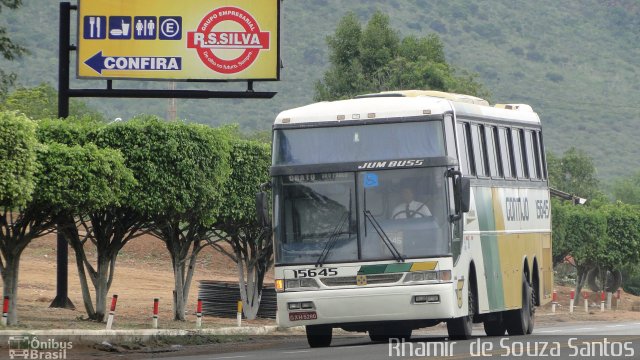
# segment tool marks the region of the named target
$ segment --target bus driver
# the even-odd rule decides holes
[[[396,206],[392,214],[392,219],[422,218],[432,215],[427,205],[421,202],[414,200],[414,195],[413,190],[409,187],[405,187],[402,191],[402,198],[403,202]]]

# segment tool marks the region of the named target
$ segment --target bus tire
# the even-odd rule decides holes
[[[306,334],[308,343],[311,348],[326,347],[330,346],[332,339],[332,327],[325,325],[306,325]]]
[[[473,323],[473,316],[475,312],[475,296],[473,292],[471,284],[469,284],[468,289],[468,315],[462,317],[450,319],[447,322],[447,329],[449,338],[455,340],[466,340],[470,339],[472,335]]]
[[[497,313],[494,319],[486,320],[483,323],[484,329],[487,336],[501,336],[505,335],[506,331],[506,327],[503,318],[502,313]]]
[[[528,329],[531,322],[533,301],[532,300],[532,289],[527,280],[526,276],[523,273],[522,286],[522,306],[520,309],[508,311],[506,314],[505,324],[509,335],[524,335],[528,333]]]
[[[373,328],[368,331],[371,341],[376,342],[388,342],[392,338],[408,341],[411,337],[413,329],[409,327],[400,325],[393,325],[391,326],[377,327]]]
[[[537,298],[536,299],[537,293],[535,287],[531,287],[531,293],[529,301],[529,316],[527,328],[527,334],[532,334],[535,326],[535,314]]]

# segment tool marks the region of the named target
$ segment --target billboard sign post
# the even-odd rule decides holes
[[[254,91],[254,81],[280,81],[280,0],[188,0],[188,6],[182,1],[166,0],[79,0],[78,7],[65,0],[59,5],[58,118],[69,117],[69,102],[72,97],[112,98],[271,99],[277,92]],[[206,82],[229,81],[247,81],[246,91],[220,91],[172,88],[168,90],[148,89],[114,88],[113,80],[157,80]],[[56,297],[50,306],[58,308],[75,308],[68,296],[68,244],[62,233],[58,231],[57,246],[57,274]],[[77,52],[77,78],[106,80],[106,88],[70,88],[70,53]],[[71,11],[77,11],[77,46],[71,45]]]

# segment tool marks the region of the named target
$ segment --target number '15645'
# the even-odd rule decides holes
[[[320,269],[301,269],[293,270],[294,276],[296,278],[303,278],[321,276],[336,276],[338,273],[337,268],[324,268]]]

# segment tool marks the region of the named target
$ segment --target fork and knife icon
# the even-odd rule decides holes
[[[90,18],[89,16],[90,30],[90,38],[100,38],[101,36],[101,18],[92,16]],[[94,35],[94,31],[95,29],[95,33]]]

